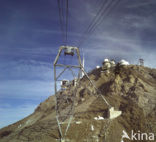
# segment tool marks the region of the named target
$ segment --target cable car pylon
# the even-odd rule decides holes
[[[55,92],[56,104],[55,108],[56,112],[56,118],[59,131],[60,135],[60,141],[63,142],[65,141],[65,136],[66,136],[73,118],[74,111],[75,107],[75,101],[77,89],[79,85],[79,81],[82,75],[83,70],[83,66],[82,66],[79,48],[75,47],[67,46],[61,46],[56,57],[53,66],[54,64],[54,70]],[[76,54],[76,60],[78,60],[78,64],[77,65],[67,64],[58,63],[59,59],[59,57],[60,59],[62,52],[65,57],[68,56],[74,56],[74,58]],[[66,70],[72,71],[71,72],[70,76],[71,74],[73,77],[73,79],[69,81],[69,80],[60,80],[61,77]],[[66,123],[65,122],[66,120],[67,125],[65,129],[64,131],[62,125],[62,124]],[[61,86],[58,90],[58,81],[59,83],[61,81]],[[66,91],[69,86],[72,86],[70,91]],[[78,71],[77,77],[74,69],[77,69]],[[57,73],[57,69],[61,70],[61,71],[58,75]],[[67,112],[63,112],[63,109],[67,110],[65,111]],[[64,95],[65,91],[67,93]],[[61,90],[63,91],[60,91]]]
[[[56,57],[53,66],[54,64],[54,74],[55,88],[54,86],[55,92],[56,103],[55,107],[56,113],[56,118],[60,136],[60,140],[61,142],[65,142],[65,138],[70,127],[71,121],[72,123],[75,107],[75,103],[77,90],[80,86],[80,80],[83,74],[84,75],[85,75],[92,85],[96,91],[96,94],[102,97],[103,101],[107,104],[109,111],[109,118],[107,119],[113,119],[121,115],[123,113],[120,111],[116,111],[115,112],[114,107],[112,107],[102,94],[102,92],[97,88],[95,84],[90,78],[86,72],[82,64],[81,59],[80,52],[78,47],[65,46],[61,46]],[[78,60],[78,64],[77,65],[67,64],[58,63],[58,61],[61,56],[61,53],[64,52],[64,56],[74,56],[75,58],[75,53],[77,56],[76,60]],[[74,76],[72,80],[63,80],[65,79],[60,80],[60,78],[66,70],[72,71],[70,75]],[[78,72],[77,77],[75,74],[73,69],[78,69]],[[61,80],[61,89],[59,88],[58,90],[58,85],[57,85]],[[57,74],[57,68],[61,69],[61,72]],[[64,129],[65,129],[64,131],[62,125],[64,124],[68,124],[67,125]]]

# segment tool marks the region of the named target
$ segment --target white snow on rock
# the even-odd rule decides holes
[[[91,125],[91,130],[94,131],[94,127],[95,126]]]
[[[96,117],[93,118],[96,120],[104,120],[104,118],[100,116]]]
[[[79,121],[76,121],[76,124],[81,124],[83,122]]]

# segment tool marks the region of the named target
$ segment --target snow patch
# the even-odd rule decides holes
[[[76,124],[81,124],[83,122],[79,121],[76,121]]]
[[[94,131],[94,127],[95,126],[91,125],[91,131]]]
[[[104,120],[104,117],[98,116],[99,117],[94,117],[95,120]]]

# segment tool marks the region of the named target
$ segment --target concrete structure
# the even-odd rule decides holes
[[[109,110],[109,115],[110,119],[113,119],[121,115],[122,113],[122,111],[118,111],[114,110],[114,107],[111,107]]]
[[[61,89],[66,89],[69,83],[69,80],[62,80],[61,83]]]
[[[102,68],[103,70],[107,70],[110,69],[111,65],[111,64],[109,60],[110,59],[104,59],[104,60]]]
[[[99,69],[100,67],[101,66],[96,66],[96,69]]]
[[[119,63],[121,65],[129,65],[129,62],[125,60],[122,59]]]
[[[115,65],[115,61],[113,60],[110,61],[111,67],[114,67]]]

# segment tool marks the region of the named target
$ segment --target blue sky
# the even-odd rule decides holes
[[[58,50],[58,47],[63,44],[59,23],[59,18],[57,0],[1,0],[0,9],[0,128],[23,118],[34,111],[35,107],[49,96],[53,94],[53,62]],[[102,21],[81,47],[84,49],[86,70],[90,70],[97,65],[100,65],[104,58],[112,58],[117,60],[124,59],[128,60],[131,64],[137,64],[139,58],[144,58],[146,66],[156,68],[156,55],[155,57],[156,49],[156,30],[155,26],[156,20],[156,0],[121,0],[118,6],[111,13],[111,14]],[[68,40],[68,45],[77,46],[85,30],[98,11],[103,0],[69,0],[69,17]]]

